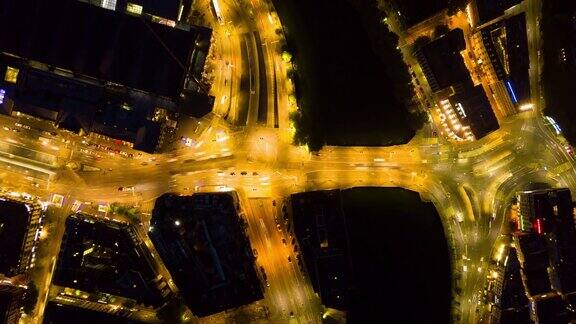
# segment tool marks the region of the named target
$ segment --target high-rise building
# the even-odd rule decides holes
[[[576,232],[574,220],[573,205],[570,190],[565,188],[558,189],[547,189],[528,191],[518,193],[519,211],[519,223],[518,230],[514,235],[522,266],[522,272],[525,289],[530,300],[532,318],[538,322],[549,323],[562,323],[567,321],[555,321],[559,318],[564,318],[568,314],[566,301],[570,304],[576,288]]]
[[[245,230],[245,220],[238,215],[239,209],[236,196],[228,193],[196,193],[191,196],[177,196],[173,194],[165,194],[156,200],[150,223],[149,235],[159,255],[168,269],[186,304],[195,315],[202,317],[252,303],[263,298],[263,289],[255,268],[255,258]]]
[[[520,192],[518,195],[520,223],[520,231],[527,232],[535,232],[539,234],[549,233],[553,233],[563,238],[563,244],[576,243],[576,231],[574,224],[572,201],[570,190],[565,187],[560,189],[546,189]],[[568,241],[575,240],[572,242]]]
[[[0,197],[0,276],[12,277],[24,273],[28,270],[35,260],[34,247],[38,241],[40,232],[42,210],[39,204],[31,200],[26,200],[15,197]]]
[[[455,134],[454,138],[470,140],[474,138],[479,139],[491,132],[498,129],[499,125],[488,98],[482,86],[475,85],[461,53],[467,49],[462,29],[454,29],[445,35],[434,40],[417,50],[416,57],[433,92],[439,103],[438,111],[445,116],[447,124],[452,124],[451,131]]]
[[[173,122],[180,113],[199,117],[211,110],[213,99],[205,93],[201,78],[211,38],[211,30],[201,27],[171,24],[159,19],[146,19],[124,10],[114,10],[122,1],[110,0],[96,1],[97,6],[75,0],[32,1],[0,0],[0,96],[0,114],[22,113],[52,121],[57,127],[83,134],[96,134],[120,141],[138,150],[153,152],[161,146],[167,128],[174,128]],[[171,120],[154,120],[155,113],[159,108],[170,112]],[[184,99],[198,94],[201,100],[190,102]]]
[[[22,304],[22,300],[25,289],[17,286],[0,284],[0,324],[14,324],[18,323],[20,316],[20,308]]]

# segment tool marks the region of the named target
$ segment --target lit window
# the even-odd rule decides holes
[[[176,24],[175,21],[174,21],[156,16],[152,15],[151,18],[153,22],[165,25],[171,27],[175,27]]]
[[[5,81],[12,83],[16,83],[17,81],[19,70],[19,69],[8,66],[5,75]]]
[[[106,9],[113,10],[117,9],[116,8],[116,0],[102,0],[102,2],[101,6]]]
[[[127,5],[126,10],[127,12],[135,14],[140,15],[142,14],[143,8],[141,5],[139,5],[132,3],[128,2]]]

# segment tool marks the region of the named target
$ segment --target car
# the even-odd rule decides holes
[[[242,171],[241,174],[242,175],[244,176],[248,174],[246,171]]]
[[[259,174],[257,172],[253,172],[252,174],[253,176],[257,176]]]
[[[231,172],[230,175],[233,176],[237,174],[235,172]]]
[[[127,187],[120,187],[119,186],[118,191],[126,192],[128,191],[132,191],[134,190],[134,186],[129,186]]]
[[[270,285],[268,281],[267,275],[263,267],[261,266],[259,267],[263,280],[264,280],[267,287],[271,286]]]

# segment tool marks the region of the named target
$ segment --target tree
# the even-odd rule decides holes
[[[124,217],[131,222],[135,222],[139,221],[139,219],[138,215],[139,211],[137,207],[131,206],[122,205],[118,203],[112,203],[109,207],[109,212],[115,214],[119,215]]]
[[[29,315],[33,312],[37,302],[39,294],[38,288],[34,282],[30,282],[28,285],[28,288],[25,293],[23,299],[23,304],[24,312]]]
[[[281,56],[284,62],[289,63],[291,62],[293,57],[292,58],[292,54],[287,51],[283,51],[285,52],[282,52]]]

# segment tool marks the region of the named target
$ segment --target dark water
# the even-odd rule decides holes
[[[353,0],[274,0],[275,7],[288,34],[288,40],[296,55],[304,111],[310,118],[309,126],[313,134],[324,138],[327,143],[338,145],[387,145],[407,142],[414,134],[408,125],[408,113],[402,103],[395,97],[396,77],[393,81],[388,75],[387,66],[391,60],[386,60],[386,56],[397,55],[395,48],[387,53],[375,52],[379,45],[375,43],[379,30],[383,25],[377,21],[381,18],[376,9],[371,8],[360,13],[357,6],[367,6],[368,2]],[[376,22],[371,26],[367,21]]]
[[[450,319],[451,282],[449,254],[440,218],[432,204],[422,202],[417,193],[397,188],[357,188],[342,191],[343,206],[349,232],[355,277],[356,289],[352,295],[351,309],[348,315],[349,323],[448,323]]]

